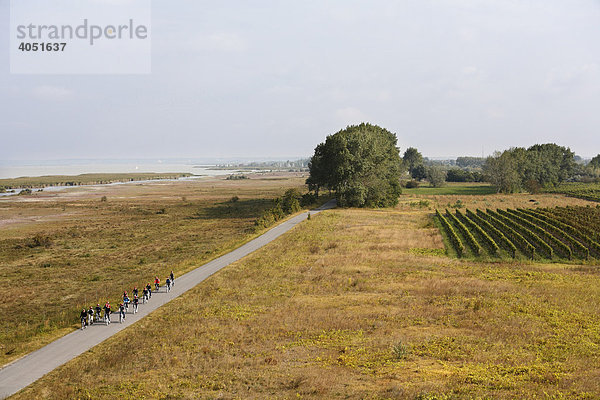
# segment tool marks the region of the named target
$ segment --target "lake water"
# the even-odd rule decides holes
[[[237,172],[236,170],[213,170],[208,166],[201,166],[190,164],[170,164],[156,163],[154,164],[87,164],[65,165],[22,165],[14,166],[0,165],[0,178],[32,177],[50,175],[78,175],[88,173],[189,173],[200,176],[185,178],[180,178],[180,180],[198,179],[203,176],[219,176],[228,175]],[[74,186],[54,186],[44,188],[43,191],[60,191]],[[149,182],[154,182],[150,180],[148,181],[119,182],[103,185],[92,185],[99,186],[114,185]],[[0,197],[18,194],[21,190],[16,190],[12,193],[0,193]]]
[[[207,176],[215,176],[231,174],[233,171],[225,170],[210,170],[208,166],[199,167],[193,164],[165,164],[161,163],[147,164],[99,164],[46,165],[18,165],[14,166],[6,165],[0,165],[0,179],[6,178],[31,177],[50,175],[77,175],[89,173],[176,173],[176,172]]]

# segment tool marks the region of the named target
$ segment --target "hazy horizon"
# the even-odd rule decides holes
[[[217,159],[280,159],[309,157],[316,144],[348,125],[366,122],[377,124],[397,134],[401,151],[412,145],[429,158],[490,155],[493,151],[550,142],[569,147],[585,159],[600,153],[600,114],[596,109],[600,101],[600,55],[596,38],[600,37],[600,2],[590,0],[509,2],[497,0],[383,1],[260,2],[193,2],[178,0],[152,3],[152,73],[148,75],[18,75],[9,73],[9,1],[0,1],[0,94],[1,160],[210,158]],[[41,7],[53,7],[51,2],[40,2]]]

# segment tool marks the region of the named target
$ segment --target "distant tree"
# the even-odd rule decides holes
[[[523,148],[512,148],[501,153],[497,152],[486,160],[484,167],[485,178],[497,188],[499,192],[510,193],[522,190],[524,188],[530,190],[538,187],[555,186],[573,176],[576,171],[576,165],[574,159],[574,153],[568,148],[549,143],[534,145],[527,149]],[[537,185],[532,184],[537,181]]]
[[[564,181],[573,175],[575,168],[574,154],[570,149],[551,143],[546,144],[538,144],[527,148],[525,168],[521,170],[521,178],[523,183],[529,180],[535,180],[542,186],[555,186]]]
[[[485,164],[486,160],[485,158],[479,157],[458,157],[456,161],[456,165],[459,167],[464,168],[481,168]]]
[[[416,166],[413,170],[411,175],[413,179],[419,181],[427,178],[427,170],[425,166],[426,165],[421,164],[421,165]]]
[[[473,174],[469,171],[458,168],[452,168],[447,171],[446,182],[473,182],[474,180]]]
[[[485,179],[494,186],[495,186],[498,192],[511,193],[520,190],[520,179],[519,174],[517,171],[517,163],[516,158],[513,153],[506,151],[502,153],[496,151],[492,156],[488,157],[484,166],[484,171]]]
[[[440,166],[435,165],[428,167],[428,179],[430,183],[433,187],[441,187],[445,185],[446,179],[446,172]]]
[[[591,160],[588,165],[588,166],[592,168],[594,170],[600,170],[600,154],[591,159],[593,160]]]
[[[327,188],[335,191],[338,202],[340,206],[369,207],[384,207],[396,205],[401,192],[400,179],[402,169],[396,135],[378,126],[364,123],[356,126],[350,126],[345,129],[327,137],[326,141],[317,146],[309,164],[310,177],[306,180],[310,190],[317,192],[322,188]]]
[[[415,169],[423,165],[423,156],[416,148],[410,147],[404,152],[403,159],[403,163],[405,168],[406,168],[413,179],[423,179],[415,177]]]

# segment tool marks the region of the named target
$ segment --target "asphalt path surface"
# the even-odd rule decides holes
[[[307,218],[307,211],[287,220],[238,248],[193,270],[179,277],[175,277],[175,284],[168,293],[163,285],[157,293],[153,291],[152,298],[145,304],[140,303],[137,314],[132,314],[133,308],[131,304],[129,310],[123,323],[119,323],[119,317],[118,310],[112,314],[111,324],[107,326],[101,322],[88,327],[84,330],[77,330],[7,365],[0,370],[0,400],[13,395],[53,370],[135,323],[163,305],[193,288],[206,279],[223,268],[257,250],[279,237]],[[335,207],[335,201],[333,200],[312,211],[311,214],[316,214],[323,210]]]

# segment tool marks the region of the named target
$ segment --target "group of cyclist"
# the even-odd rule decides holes
[[[110,316],[113,311],[108,300],[102,308],[98,302],[95,308],[91,306],[87,310],[83,308],[80,315],[81,325],[82,330],[96,322],[102,322],[109,326],[111,322]],[[121,324],[125,319],[126,314],[131,304],[133,313],[137,313],[140,300],[139,296],[140,294],[136,285],[131,292],[131,298],[126,290],[123,294],[123,301],[118,305],[119,321]],[[152,296],[152,286],[148,282],[142,291],[142,303],[145,304]],[[165,286],[168,293],[174,284],[174,274],[172,270],[166,279]],[[158,292],[160,287],[160,279],[156,276],[154,280],[155,291]]]

